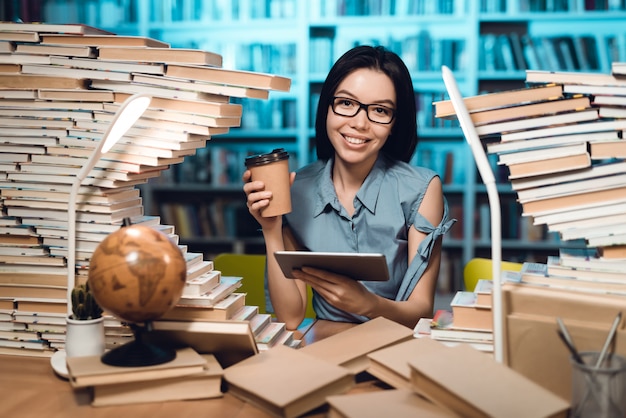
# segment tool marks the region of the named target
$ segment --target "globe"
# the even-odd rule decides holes
[[[104,309],[122,320],[138,323],[154,320],[160,317],[177,303],[182,294],[186,279],[186,261],[178,246],[164,234],[150,227],[139,225],[122,226],[118,231],[110,234],[98,245],[91,258],[88,274],[88,280],[95,299]]]

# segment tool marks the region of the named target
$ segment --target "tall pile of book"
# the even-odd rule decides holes
[[[581,250],[561,249],[559,255],[550,257],[547,264],[551,274],[582,279],[585,271],[597,272],[586,276],[600,277],[604,271],[622,282],[626,277],[623,267],[626,254],[626,143],[623,136],[626,129],[626,74],[624,63],[613,63],[611,74],[537,71],[526,71],[526,88],[479,95],[464,99],[477,131],[489,154],[497,155],[498,164],[506,167],[510,183],[522,208],[523,216],[532,218],[534,225],[545,225],[550,232],[557,233],[561,241],[580,245]],[[434,103],[438,117],[453,117],[454,113],[450,100]]]
[[[120,141],[97,163],[79,190],[77,218],[77,267],[77,280],[85,280],[92,252],[106,236],[120,227],[124,218],[159,229],[177,242],[178,236],[172,226],[161,224],[160,218],[145,215],[137,185],[145,183],[204,147],[210,139],[240,125],[242,109],[240,104],[231,103],[231,98],[267,99],[271,91],[289,91],[290,79],[274,75],[223,69],[221,56],[207,51],[178,48],[149,37],[120,36],[89,26],[74,24],[16,23],[0,22],[0,307],[0,350],[35,355],[47,355],[63,343],[63,315],[66,310],[67,200],[73,179],[107,129],[115,113],[126,98],[135,93],[147,93],[153,96],[150,107]],[[214,275],[201,255],[188,253],[184,245],[179,246],[188,259],[190,281]],[[111,344],[131,335],[111,318]]]
[[[544,226],[568,245],[549,257],[545,263],[526,261],[519,272],[504,272],[502,289],[503,361],[511,368],[565,399],[571,397],[571,364],[569,353],[557,334],[557,318],[565,322],[579,351],[600,351],[618,311],[623,311],[626,286],[626,238],[623,221],[626,215],[626,158],[624,133],[626,129],[626,73],[623,63],[613,63],[611,74],[536,71],[526,71],[527,88],[464,98],[479,137],[489,153],[497,157],[498,163],[508,171],[508,177],[525,217],[531,218],[534,224]],[[441,117],[450,117],[450,102],[435,103]],[[618,344],[613,348],[616,354],[625,355],[624,346]],[[618,326],[618,335],[623,334],[624,320]]]

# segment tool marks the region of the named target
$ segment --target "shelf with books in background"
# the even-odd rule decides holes
[[[277,146],[287,148],[293,155],[294,169],[315,159],[313,124],[319,91],[330,66],[347,49],[361,43],[382,44],[399,53],[412,73],[418,106],[420,142],[413,164],[427,165],[438,171],[444,181],[444,191],[459,222],[444,240],[446,258],[451,260],[453,276],[440,281],[455,290],[462,286],[462,266],[473,257],[488,253],[489,240],[475,239],[485,233],[484,206],[486,195],[457,122],[435,117],[432,103],[446,98],[440,68],[443,63],[454,70],[462,92],[466,96],[524,85],[525,69],[549,69],[551,60],[538,60],[523,41],[538,40],[537,45],[552,44],[554,51],[543,56],[551,57],[564,51],[577,40],[591,38],[596,46],[597,56],[587,55],[590,71],[606,71],[608,61],[623,53],[626,32],[620,25],[625,16],[623,1],[607,1],[597,10],[584,0],[547,1],[479,0],[369,0],[327,0],[316,2],[299,2],[295,0],[172,0],[155,3],[144,0],[105,0],[101,1],[47,0],[42,7],[46,20],[75,20],[107,28],[116,33],[149,36],[169,43],[173,46],[203,49],[223,54],[225,67],[279,74],[293,79],[290,92],[272,92],[268,100],[243,99],[239,101],[243,108],[242,125],[214,138],[173,170],[143,188],[146,211],[155,212],[159,206],[150,202],[167,200],[167,186],[190,193],[223,193],[226,200],[232,197],[230,189],[241,190],[240,175],[246,154],[271,150]],[[542,230],[541,240],[524,239],[524,234],[511,234],[505,238],[510,256],[520,259],[538,254],[542,257],[554,249],[551,236]],[[505,204],[504,223],[518,226],[510,230],[523,231],[527,229],[516,216],[514,195],[507,186],[506,174],[500,165],[497,170],[504,179],[500,187]],[[205,251],[218,251],[224,247],[208,243]],[[241,250],[237,237],[232,237],[233,248]]]

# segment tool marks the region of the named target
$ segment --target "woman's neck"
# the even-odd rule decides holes
[[[370,172],[376,160],[366,163],[351,165],[340,159],[335,158],[332,173],[332,180],[339,200],[351,216],[354,211],[354,206],[353,201],[358,191],[361,187],[367,176]]]

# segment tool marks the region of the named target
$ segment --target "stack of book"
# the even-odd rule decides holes
[[[68,195],[74,178],[106,131],[114,115],[126,98],[135,93],[147,93],[153,96],[150,107],[120,141],[97,164],[80,187],[77,208],[77,265],[78,281],[86,280],[92,252],[106,236],[120,227],[124,218],[131,218],[131,223],[148,225],[162,231],[178,244],[178,235],[172,226],[162,225],[159,217],[146,216],[137,187],[193,155],[214,136],[226,133],[241,123],[242,107],[230,99],[267,99],[271,91],[290,91],[290,79],[269,74],[223,69],[221,55],[206,51],[171,47],[166,43],[148,37],[120,36],[89,26],[77,24],[14,23],[2,22],[0,26],[0,224],[0,298],[13,302],[16,313],[61,314],[66,303]],[[189,276],[195,280],[208,273],[207,261],[192,262],[185,246],[178,245],[189,259]],[[24,325],[33,332],[63,334],[51,324],[36,328],[29,322],[15,322],[16,332]],[[55,347],[62,343],[62,336],[49,336]],[[34,301],[42,302],[36,309],[26,304]],[[111,337],[111,345],[119,340],[120,332]]]
[[[228,276],[222,276],[220,271],[212,269],[212,262],[205,262],[211,264],[210,270],[195,278],[188,279],[183,294],[176,305],[161,317],[159,321],[195,321],[199,322],[222,321],[244,321],[248,322],[258,350],[263,351],[277,345],[286,345],[294,347],[299,347],[302,341],[296,338],[294,331],[286,329],[285,324],[273,320],[270,314],[260,314],[258,306],[246,305],[246,294],[237,292],[244,277]]]
[[[561,398],[481,352],[466,344],[451,345],[429,338],[410,338],[378,349],[368,354],[370,362],[367,372],[393,388],[378,396],[378,392],[369,392],[363,397],[361,393],[338,395],[327,398],[332,412],[329,416],[346,417],[377,416],[386,414],[390,416],[530,416],[567,416],[569,404]],[[381,412],[371,415],[373,410]],[[477,385],[477,375],[480,381]]]
[[[102,362],[100,356],[72,357],[67,359],[68,378],[72,388],[91,388],[93,396],[90,403],[94,406],[105,406],[142,403],[213,398],[223,396],[221,389],[223,369],[213,355],[201,355],[191,348],[181,348],[176,351],[176,357],[171,361],[162,364],[147,366],[127,367],[111,366]]]
[[[513,284],[517,284],[547,287],[558,289],[604,294],[608,294],[626,296],[626,283],[624,274],[626,263],[623,259],[594,259],[595,252],[584,249],[561,249],[558,256],[547,256],[547,263],[533,262],[524,262],[519,272],[504,272],[504,277]]]
[[[441,309],[437,310],[432,318],[421,318],[414,329],[414,338],[430,338],[441,342],[446,345],[452,346],[460,344],[469,345],[478,350],[486,352],[493,352],[493,317],[491,293],[492,289],[492,280],[481,279],[477,283],[475,290],[471,292],[467,291],[457,291],[450,304],[451,310]]]
[[[626,230],[623,222],[626,217],[626,149],[623,134],[626,129],[626,80],[623,63],[613,63],[611,74],[535,71],[526,71],[527,88],[484,94],[464,99],[478,133],[488,152],[497,156],[498,163],[508,170],[510,183],[517,196],[524,217],[532,218],[534,225],[545,225],[549,231],[558,234],[561,240],[579,244],[590,250],[577,258],[578,267],[612,271],[626,279],[626,273],[615,272],[614,261],[626,258]],[[449,100],[434,103],[439,117],[455,117]],[[561,254],[549,261],[550,268],[565,267]],[[573,269],[560,269],[561,274],[574,275]]]

